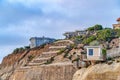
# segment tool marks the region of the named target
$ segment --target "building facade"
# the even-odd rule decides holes
[[[68,39],[69,39],[73,37],[85,35],[87,34],[87,31],[83,30],[85,31],[79,31],[71,32],[67,32],[63,34],[67,40]]]
[[[103,61],[104,59],[104,57],[102,53],[102,49],[101,46],[85,46],[86,52],[87,52],[86,57],[86,59],[84,60],[91,61]]]
[[[39,46],[43,44],[50,43],[54,42],[55,40],[55,39],[44,37],[33,37],[31,38],[30,39],[30,48],[38,47]]]
[[[120,29],[120,19],[119,17],[116,21],[119,23],[117,24],[113,24],[113,29]]]

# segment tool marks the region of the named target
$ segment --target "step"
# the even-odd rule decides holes
[[[33,60],[32,63],[41,63],[45,62],[50,59],[52,58],[50,57],[46,58],[38,58]]]
[[[60,49],[68,47],[66,46],[53,46],[49,47],[49,49]]]
[[[23,66],[15,70],[17,71],[21,71],[31,69],[31,67],[29,66]]]
[[[62,43],[66,42],[69,43],[74,44],[74,42],[70,40],[59,40],[61,41],[57,41],[53,43],[59,43],[64,42]]]
[[[44,64],[42,63],[35,63],[31,62],[26,65],[28,66],[38,66]]]
[[[53,57],[57,55],[57,53],[48,53],[50,54],[46,53],[48,54],[41,54],[39,58],[42,58]]]
[[[48,51],[56,51],[60,50],[60,48],[49,48]],[[61,49],[62,49],[62,48],[61,47]]]
[[[58,50],[56,51],[54,51],[44,52],[41,54],[47,54],[58,53],[60,51]]]

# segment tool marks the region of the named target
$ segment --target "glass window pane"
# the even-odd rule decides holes
[[[89,49],[89,55],[93,55],[93,49]]]

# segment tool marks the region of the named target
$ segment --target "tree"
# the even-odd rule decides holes
[[[102,25],[96,24],[97,25],[93,26],[95,30],[102,30],[103,29]]]
[[[14,54],[15,52],[15,54],[24,52],[25,50],[22,46],[21,48],[16,48],[13,52]]]
[[[102,30],[103,29],[102,25],[97,24],[93,26],[88,28],[87,30],[89,31],[93,31]]]
[[[110,37],[114,37],[114,31],[110,29],[103,29],[105,30],[101,30],[97,32],[97,40],[101,41],[105,41],[103,42],[107,41],[109,41],[107,40],[112,38]]]
[[[90,27],[86,30],[90,31],[94,31],[94,27]]]
[[[89,37],[85,39],[84,39],[82,43],[84,44],[88,44],[93,41],[97,39],[96,38],[95,36],[91,36]]]

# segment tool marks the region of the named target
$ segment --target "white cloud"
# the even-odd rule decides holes
[[[34,36],[45,36],[57,38],[61,38],[62,37],[62,33],[64,33],[66,31],[70,31],[78,29],[80,29],[79,25],[81,24],[75,24],[71,22],[71,23],[65,19],[63,19],[57,20],[53,18],[52,20],[52,18],[42,17],[38,17],[38,18],[25,20],[17,24],[12,24],[8,26],[8,27],[4,29],[4,32],[1,28],[0,31],[3,33],[7,33],[5,32],[10,33],[12,33],[18,35],[29,37]]]
[[[39,7],[41,3],[41,7],[43,5],[49,5],[47,4],[53,5],[60,4],[64,2],[64,0],[6,0],[10,3],[13,4],[20,3],[25,5],[26,6],[30,6],[28,7],[35,5],[39,5]]]

